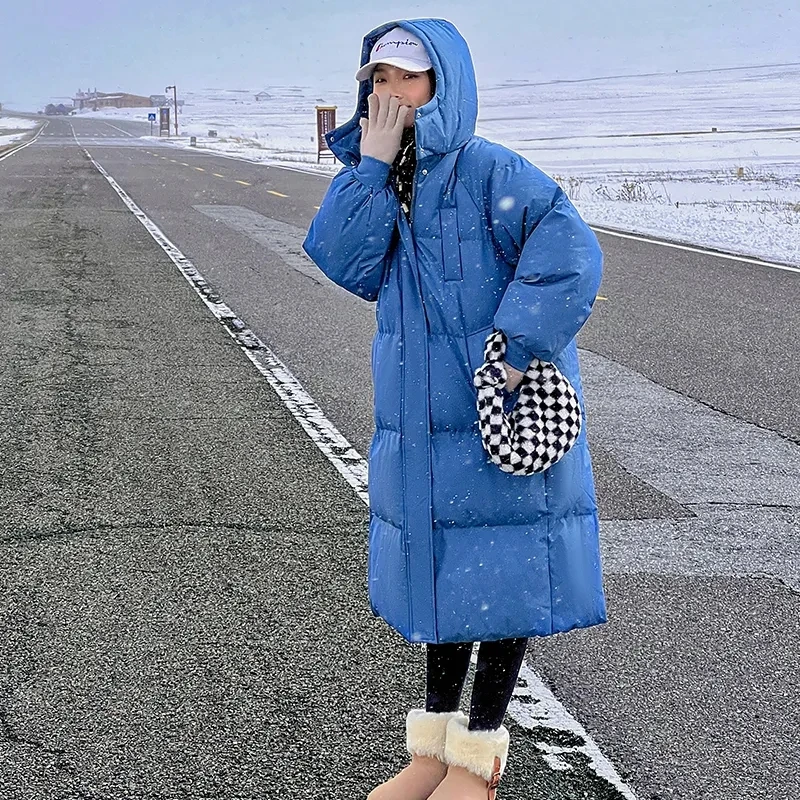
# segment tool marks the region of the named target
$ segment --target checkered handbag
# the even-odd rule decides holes
[[[533,359],[520,383],[518,399],[511,413],[504,412],[506,375],[503,363],[506,350],[506,337],[501,331],[495,331],[487,338],[484,352],[485,363],[474,372],[474,384],[478,391],[479,424],[483,445],[491,460],[504,472],[523,476],[544,471],[560,460],[575,444],[582,428],[582,416],[577,395],[573,387],[553,363]]]

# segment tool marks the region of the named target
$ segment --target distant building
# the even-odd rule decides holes
[[[72,106],[68,106],[64,104],[60,104],[56,105],[52,104],[47,104],[44,111],[45,115],[69,115],[72,110]]]
[[[272,99],[272,95],[265,91],[261,91],[255,95],[255,100],[259,102]]]
[[[150,95],[149,98],[152,106],[160,108],[165,107],[170,103],[165,95]]]
[[[122,92],[118,93],[110,93],[98,92],[97,90],[84,92],[79,90],[73,99],[74,108],[79,110],[90,109],[95,111],[102,108],[129,108],[154,107],[151,98]]]

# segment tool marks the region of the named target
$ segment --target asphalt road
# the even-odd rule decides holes
[[[423,656],[369,616],[364,584],[366,510],[81,150],[85,148],[196,266],[217,292],[288,366],[345,436],[365,454],[372,424],[369,352],[375,309],[328,283],[298,248],[328,182],[319,176],[242,162],[138,138],[147,124],[52,118],[36,143],[0,162],[0,349],[0,442],[5,455],[0,486],[0,630],[7,652],[0,674],[0,798],[361,797],[402,759],[402,714],[423,697]],[[797,795],[795,746],[800,719],[800,479],[800,275],[603,235],[606,272],[595,312],[579,338],[600,506],[610,619],[606,626],[532,643],[527,660],[593,737],[640,799],[781,800]],[[580,768],[553,770],[542,757],[541,735],[512,725],[516,743],[502,797],[617,798],[615,792]]]

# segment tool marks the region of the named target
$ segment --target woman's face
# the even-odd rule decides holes
[[[375,69],[373,75],[373,90],[379,97],[382,102],[393,96],[399,101],[400,105],[415,109],[424,105],[432,99],[432,90],[431,79],[427,72],[413,72],[389,65],[379,64]],[[409,113],[405,123],[405,127],[414,127],[414,113]]]

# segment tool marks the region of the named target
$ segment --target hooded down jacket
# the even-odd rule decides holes
[[[361,82],[355,116],[327,136],[330,148],[345,166],[332,182],[306,237],[304,250],[328,277],[349,291],[377,305],[377,328],[372,351],[376,429],[369,453],[369,593],[372,609],[409,641],[435,643],[541,636],[605,621],[598,537],[598,520],[591,464],[584,431],[569,454],[547,471],[524,477],[506,474],[490,462],[481,442],[472,373],[483,363],[484,341],[494,328],[507,336],[506,362],[523,372],[533,356],[555,363],[583,399],[574,337],[588,318],[600,284],[602,255],[596,238],[555,182],[514,152],[476,136],[477,90],[471,57],[465,41],[451,23],[436,19],[391,22],[372,31],[364,39],[361,63],[367,63],[374,42],[395,24],[415,33],[427,46],[436,76],[436,96],[415,112],[416,170],[410,219],[402,212],[389,179],[390,165],[360,154],[360,117],[366,116],[371,80]]]

